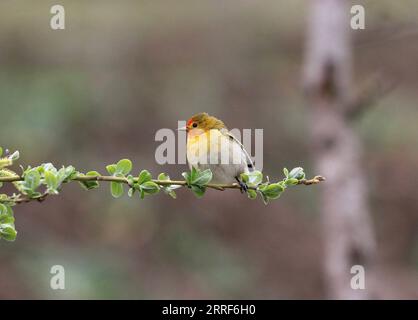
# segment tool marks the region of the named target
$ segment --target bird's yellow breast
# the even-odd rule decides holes
[[[194,164],[198,162],[199,158],[201,163],[203,159],[207,159],[206,161],[214,160],[214,158],[218,158],[220,152],[223,145],[225,145],[225,139],[228,139],[221,131],[216,129],[212,129],[198,133],[188,135],[187,146],[187,157],[190,163]]]

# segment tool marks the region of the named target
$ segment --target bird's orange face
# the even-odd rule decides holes
[[[219,130],[225,127],[224,123],[220,120],[212,116],[210,116],[206,113],[200,113],[193,116],[187,121],[186,126],[186,131],[187,131],[189,135],[194,135],[203,133],[213,129],[217,129]]]
[[[198,120],[193,117],[191,118],[187,121],[186,127],[186,131],[188,132],[194,129],[197,129],[199,127],[199,123],[200,123]]]

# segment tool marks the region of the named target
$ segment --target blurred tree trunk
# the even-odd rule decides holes
[[[375,250],[375,243],[367,200],[367,179],[363,171],[362,160],[362,144],[352,126],[350,116],[356,107],[351,93],[352,71],[350,33],[350,8],[346,0],[313,0],[308,27],[304,82],[310,106],[311,116],[311,133],[313,141],[313,152],[318,172],[328,179],[322,187],[321,208],[325,254],[324,261],[326,286],[330,298],[341,299],[360,299],[372,297],[372,283],[368,279]],[[366,290],[353,290],[349,284],[353,275],[349,272],[353,265],[362,265],[365,269]]]

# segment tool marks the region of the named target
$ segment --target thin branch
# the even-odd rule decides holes
[[[123,183],[129,185],[131,185],[127,178],[122,177],[108,176],[92,176],[78,175],[69,181],[89,182],[94,181],[114,182]],[[214,184],[208,183],[205,187],[220,191],[227,189],[241,189],[241,187],[238,183],[226,184]],[[152,181],[161,186],[165,186],[176,185],[184,187],[188,187],[187,182],[183,180],[163,180],[153,179]],[[43,202],[49,194],[46,192],[37,197],[31,198],[26,197],[24,198],[18,198],[13,202],[17,204],[24,203],[34,201]],[[316,176],[311,179],[302,179],[298,181],[297,185],[305,185],[307,186],[320,183],[320,182],[325,181],[325,178],[321,176]],[[0,177],[0,182],[7,183],[11,183],[25,180],[22,176],[15,175],[17,176],[5,177]],[[253,186],[248,186],[248,189],[253,190],[257,190],[257,187]],[[133,181],[137,182],[139,178],[134,178]]]
[[[107,176],[84,176],[79,175],[71,179],[71,181],[78,181],[83,182],[96,181],[115,182],[124,183],[129,185],[128,179],[123,177]],[[153,179],[152,181],[161,186],[176,185],[183,186],[187,186],[187,182],[183,180],[163,180]],[[226,184],[212,184],[208,183],[205,187],[216,189],[240,189],[240,185],[238,183]],[[311,179],[303,179],[299,180],[298,185],[309,185],[316,184],[322,181],[325,181],[325,178],[321,176],[316,176]],[[0,182],[8,183],[13,182],[23,181],[25,179],[20,176],[16,176],[12,177],[0,177]],[[134,178],[134,182],[138,182],[138,178]],[[252,189],[256,189],[255,187]]]
[[[18,195],[18,196],[13,202],[16,204],[26,203],[34,201],[42,202],[48,197],[49,193],[47,191],[39,196],[31,198],[27,197],[23,198],[18,197],[21,195]]]

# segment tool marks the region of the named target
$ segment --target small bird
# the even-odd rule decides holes
[[[222,121],[206,113],[200,113],[191,117],[187,122],[185,128],[179,128],[187,131],[187,159],[190,169],[195,168],[200,170],[211,169],[213,176],[211,182],[219,184],[228,184],[238,182],[242,191],[246,191],[247,187],[240,177],[241,173],[252,171],[254,170],[254,165],[249,155],[239,140],[231,134],[225,125]]]

